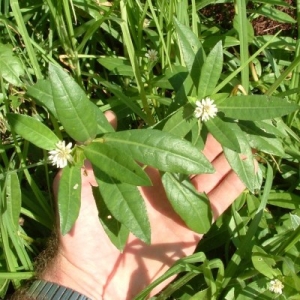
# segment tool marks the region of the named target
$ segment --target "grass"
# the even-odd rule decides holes
[[[139,128],[143,137],[151,127],[186,139],[200,150],[208,130],[219,138],[234,169],[247,184],[248,188],[210,229],[193,256],[180,260],[160,280],[179,273],[178,279],[164,290],[156,299],[254,299],[299,299],[299,237],[300,211],[299,158],[299,110],[288,108],[293,104],[299,104],[299,45],[300,3],[296,0],[289,8],[295,18],[285,15],[282,9],[287,3],[283,1],[251,1],[251,8],[244,0],[218,1],[218,8],[226,10],[231,3],[232,18],[225,25],[212,16],[208,16],[205,11],[217,8],[213,0],[193,1],[118,0],[112,3],[103,1],[23,1],[0,1],[0,180],[0,297],[4,298],[34,274],[33,262],[44,246],[53,226],[54,214],[51,186],[56,170],[47,163],[47,149],[34,141],[39,129],[28,135],[15,128],[9,119],[9,112],[29,116],[53,131],[59,139],[76,140],[69,129],[70,124],[55,109],[57,95],[48,91],[58,71],[51,77],[48,72],[49,64],[63,67],[74,80],[74,88],[80,88],[93,105],[93,111],[104,112],[111,109],[117,114],[120,130]],[[192,111],[197,97],[213,97],[223,114],[212,123],[190,122],[192,113],[187,117],[182,114],[183,108]],[[251,24],[261,16],[278,24],[294,26],[298,36],[288,36],[287,31],[257,35]],[[255,147],[260,164],[258,176],[251,174],[251,166],[234,164],[242,145],[247,151]],[[284,283],[283,294],[274,294],[268,288],[273,279],[278,279]],[[63,83],[71,104],[70,109],[75,109],[78,103],[68,84]],[[229,99],[245,99],[244,105],[229,107]],[[157,50],[157,58],[152,61],[145,57],[149,50]],[[148,291],[159,282],[155,282],[136,298],[144,299]],[[276,98],[282,99],[282,109],[275,108]],[[103,120],[97,124],[103,126],[101,135],[108,130]],[[222,124],[225,134],[221,135],[216,130]],[[92,125],[85,125],[87,132],[91,132]],[[238,125],[231,121],[239,118]]]

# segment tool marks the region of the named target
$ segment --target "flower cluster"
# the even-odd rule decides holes
[[[280,280],[276,279],[275,280],[271,280],[269,285],[269,289],[270,291],[275,293],[278,294],[282,294],[282,290],[284,287],[284,286]]]
[[[66,145],[65,146],[65,141],[59,141],[58,143],[57,141],[56,148],[53,150],[49,151],[49,159],[52,164],[57,166],[57,168],[64,168],[66,165],[67,167],[68,162],[73,162],[73,158],[71,154],[72,150],[72,144],[71,142]]]
[[[156,50],[150,49],[152,50],[148,50],[148,51],[145,55],[146,59],[147,57],[150,62],[155,62],[158,58],[158,52]]]
[[[196,108],[195,109],[194,114],[196,118],[200,118],[202,121],[206,121],[210,119],[215,117],[218,111],[218,110],[213,100],[208,97],[205,98],[201,100],[197,100],[195,104],[196,104]]]

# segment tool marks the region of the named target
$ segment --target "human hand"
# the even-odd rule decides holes
[[[91,186],[97,186],[91,167],[87,164],[82,173],[82,189],[80,214],[75,224],[70,232],[64,236],[59,235],[59,246],[58,253],[52,265],[42,275],[43,279],[60,284],[73,289],[93,299],[132,299],[151,282],[161,275],[178,259],[193,253],[202,236],[188,229],[180,218],[174,211],[166,197],[159,173],[156,169],[149,167],[146,170],[154,186],[139,188],[145,202],[149,217],[152,232],[151,245],[147,245],[131,234],[122,254],[118,251],[108,238],[99,221],[97,208],[93,196]],[[217,171],[213,174],[204,174],[193,176],[192,182],[199,192],[205,192],[209,197],[214,218],[219,217],[245,188],[243,184],[231,169],[223,153],[220,144],[211,136],[209,135],[203,152]],[[117,124],[115,117],[112,113],[106,113],[108,119],[113,125]],[[151,292],[155,294],[170,282],[166,281]],[[59,180],[59,175],[54,185],[54,190],[57,191]]]

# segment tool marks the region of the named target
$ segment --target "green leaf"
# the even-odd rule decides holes
[[[126,227],[113,217],[112,218],[111,213],[107,207],[101,195],[98,187],[92,187],[94,199],[95,199],[99,214],[99,218],[104,230],[108,236],[110,240],[116,247],[118,250],[123,251],[127,241],[129,233],[129,231]]]
[[[132,157],[121,150],[99,142],[94,142],[83,148],[85,154],[88,159],[95,166],[110,176],[120,181],[135,185],[151,185],[151,181],[147,175],[138,164],[134,161]]]
[[[78,217],[81,203],[81,166],[74,165],[70,166],[68,164],[64,169],[63,167],[61,178],[59,182],[58,195],[58,208],[60,224],[60,230],[63,235],[67,234],[70,231]]]
[[[212,293],[210,288],[204,288],[204,289],[198,292],[197,292],[190,297],[188,298],[191,300],[207,300],[211,298],[211,295]]]
[[[13,130],[22,137],[35,145],[40,148],[47,150],[54,150],[55,146],[59,139],[49,128],[39,121],[31,117],[24,115],[7,113],[7,118],[9,121],[12,130]]]
[[[288,7],[291,5],[289,4],[283,0],[256,0],[256,2],[275,5],[281,6]]]
[[[204,59],[203,50],[201,47],[196,54],[193,62],[192,67],[190,71],[190,76],[197,91],[199,87],[201,74],[204,63]]]
[[[296,209],[300,209],[300,196],[293,193],[283,192],[278,191],[274,191],[270,193],[268,200],[268,204],[287,209],[295,210]]]
[[[197,86],[197,93],[199,100],[207,96],[211,95],[218,82],[220,78],[223,66],[223,54],[222,41],[219,41],[214,47],[208,55],[203,65],[201,72],[200,79]]]
[[[281,157],[285,156],[285,152],[281,140],[276,137],[272,134],[266,133],[264,128],[258,127],[256,126],[259,125],[261,126],[266,125],[270,127],[272,126],[270,125],[259,121],[257,125],[253,122],[247,121],[242,121],[238,123],[242,129],[247,133],[248,140],[251,147],[255,149],[269,154],[274,155]],[[279,130],[274,127],[274,132]]]
[[[96,105],[91,102],[91,104],[96,112],[96,116],[97,122],[98,132],[96,133],[100,134],[108,132],[113,132],[115,131],[111,124],[108,121],[104,114]]]
[[[257,150],[273,155],[281,157],[285,157],[285,152],[281,141],[277,138],[268,138],[261,136],[248,134],[249,142],[251,147]]]
[[[116,75],[128,76],[133,77],[134,75],[134,73],[131,65],[129,61],[128,60],[114,57],[103,57],[98,59],[98,62],[107,69],[112,72]]]
[[[94,173],[99,186],[99,189],[103,199],[108,209],[115,218],[124,225],[137,237],[146,243],[150,244],[151,236],[150,226],[144,201],[137,187],[124,183],[120,183],[97,168],[93,167]]]
[[[274,126],[273,124],[273,120],[258,121],[254,123],[265,132],[280,137],[285,137],[285,138],[289,136],[287,132],[286,132],[284,128],[280,128],[280,123],[284,123],[283,122],[282,118],[276,118],[274,122]],[[285,126],[287,126],[286,124]]]
[[[238,139],[237,139],[234,128],[238,127],[237,126],[237,125],[233,123],[225,122],[220,118],[217,116],[213,118],[212,118],[205,122],[204,123],[208,130],[222,146],[223,146],[239,153],[241,151]]]
[[[285,131],[284,129],[280,129],[274,125],[273,124],[273,120],[266,120],[262,121],[254,121],[256,122],[248,121],[239,121],[239,125],[245,132],[271,138],[276,136],[279,137],[288,137],[288,135]]]
[[[296,103],[291,103],[286,100],[275,97],[271,97],[262,95],[252,95],[250,96],[237,96],[231,97],[217,104],[218,109],[225,114],[226,117],[243,120],[249,120],[256,121],[275,118],[291,113],[300,108]]]
[[[36,84],[27,87],[27,95],[28,95],[36,100],[35,101],[38,105],[46,107],[47,110],[57,119],[57,115],[53,100],[53,96],[52,92],[51,83],[49,80],[38,80]]]
[[[111,92],[122,102],[130,109],[141,118],[144,120],[147,120],[147,116],[146,115],[141,109],[130,97],[126,96],[126,95],[122,89],[118,86],[107,81],[101,78],[101,85],[102,85],[108,89]]]
[[[167,172],[176,172],[186,174],[211,173],[215,170],[203,154],[199,152],[197,148],[187,141],[179,138],[171,134],[157,130],[145,129],[147,130],[131,130],[112,133],[109,133],[103,136],[104,143],[108,144],[125,152],[139,162],[146,164]]]
[[[273,7],[269,5],[262,5],[258,10],[252,11],[256,13],[254,14],[259,14],[276,21],[283,23],[290,23],[292,24],[297,22],[295,19],[288,14]]]
[[[293,230],[296,230],[300,225],[300,217],[298,215],[294,214],[290,214],[291,223]]]
[[[194,34],[190,28],[182,24],[174,17],[174,21],[175,27],[178,37],[179,44],[181,49],[184,60],[190,74],[192,69],[194,60],[195,58],[195,54],[199,51],[198,58],[199,60],[202,55],[204,62],[205,53],[204,52],[201,44],[198,37]]]
[[[16,173],[12,173],[7,175],[6,180],[6,204],[9,215],[11,219],[11,223],[15,225],[15,230],[17,230],[19,225],[19,219],[21,208],[21,191],[19,179]]]
[[[255,168],[254,161],[251,148],[247,140],[245,133],[240,130],[236,132],[236,136],[239,142],[240,147],[242,155],[228,148],[223,147],[224,153],[231,167],[241,180],[251,192],[255,191],[257,181],[256,178]]]
[[[15,56],[13,51],[12,46],[8,45],[0,44],[0,74],[6,81],[15,86],[22,86],[22,83],[19,77],[25,74],[22,62],[19,58]]]
[[[198,193],[193,185],[187,180],[179,181],[178,177],[174,175],[167,172],[162,177],[162,181],[165,188],[166,193],[169,200],[176,213],[180,216],[188,227],[198,233],[206,233],[210,229],[212,221],[212,217],[210,204],[208,198],[203,194]]]
[[[247,285],[243,285],[238,294],[239,295],[235,295],[238,293],[235,291],[233,300],[246,300],[261,299],[270,300],[274,298],[270,291],[269,293],[271,294],[266,294],[267,288],[269,283],[267,282],[268,278],[264,277],[263,278],[257,279],[254,281],[248,281]]]
[[[180,108],[168,119],[163,128],[163,131],[168,132],[177,136],[181,138],[183,138],[187,135],[188,131],[189,133],[195,124],[196,124],[197,120],[193,115],[194,115],[194,107],[190,104],[186,104],[188,105],[183,106]]]
[[[85,142],[92,139],[96,136],[97,130],[96,113],[85,93],[77,83],[61,68],[50,64],[49,67],[49,75],[52,89],[54,105],[59,119],[67,132],[74,140],[81,142]]]
[[[255,245],[252,250],[252,262],[255,269],[262,274],[267,277],[271,279],[275,278],[274,277],[274,276],[279,275],[277,271],[272,268],[276,263],[276,261],[268,254],[261,248]]]

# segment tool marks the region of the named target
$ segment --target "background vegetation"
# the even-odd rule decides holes
[[[156,133],[160,137],[170,136],[169,150],[178,139],[185,138],[193,148],[202,149],[207,132],[212,133],[222,144],[228,159],[248,188],[216,223],[210,227],[210,218],[200,223],[193,222],[193,211],[180,213],[195,231],[208,232],[193,256],[179,261],[163,278],[180,273],[178,280],[159,295],[157,299],[275,299],[300,299],[300,244],[300,214],[299,172],[300,146],[298,109],[300,85],[299,75],[300,71],[300,2],[277,0],[235,1],[193,0],[117,0],[113,2],[97,0],[28,1],[2,0],[0,4],[0,126],[1,134],[0,161],[0,297],[4,298],[34,274],[33,261],[43,248],[53,226],[53,198],[51,184],[57,170],[48,163],[48,148],[35,136],[44,131],[50,146],[58,139],[86,141],[94,136],[92,125],[83,124],[89,133],[85,136],[78,136],[79,126],[73,133],[65,115],[58,110],[57,77],[68,92],[71,110],[79,103],[98,116],[95,135],[109,139],[110,129],[103,118],[103,112],[112,109],[118,116],[118,131],[122,145],[114,146],[122,151],[130,138],[122,131],[139,129],[138,142],[144,144],[139,138]],[[203,124],[192,117],[195,101],[208,96],[214,99],[220,112],[216,118]],[[187,180],[182,174],[191,171],[177,168],[183,161],[177,160],[169,169],[160,161],[156,166],[164,171],[166,182]],[[252,165],[236,162],[239,151],[251,155],[251,148],[257,149],[257,158],[260,162],[258,174],[254,174]],[[145,223],[143,233],[137,232],[135,224],[141,225],[139,220],[134,224],[112,212],[117,221],[145,241],[149,240],[149,229]],[[282,295],[269,290],[271,280],[279,279],[284,286]],[[76,217],[76,207],[71,209],[74,218],[63,223],[66,232]],[[72,92],[74,89],[85,96],[81,103]],[[144,299],[156,282],[144,291],[137,299]],[[76,151],[76,162],[83,160],[79,147]],[[202,207],[208,204],[203,195],[198,195]],[[83,149],[86,158],[92,149],[88,146]],[[122,232],[107,232],[112,239]],[[84,118],[82,109],[77,120]],[[55,132],[54,138],[45,128]],[[155,165],[155,160],[143,163]],[[137,207],[135,211],[143,211],[143,207]],[[105,191],[102,196],[105,203]]]

